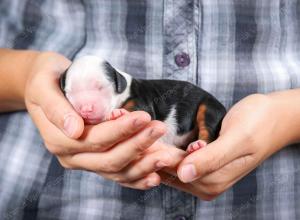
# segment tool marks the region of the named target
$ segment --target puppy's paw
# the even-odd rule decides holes
[[[107,120],[114,120],[124,115],[129,113],[128,111],[122,108],[123,109],[114,109],[107,118],[109,119]]]
[[[195,141],[189,144],[186,151],[189,153],[191,153],[202,148],[206,146],[208,144],[203,140],[199,140]]]

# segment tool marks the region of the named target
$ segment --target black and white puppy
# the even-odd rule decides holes
[[[60,85],[65,95],[76,111],[80,114],[87,124],[96,124],[108,120],[120,117],[128,111],[142,110],[148,112],[153,120],[159,120],[165,122],[167,126],[167,132],[162,138],[163,142],[185,149],[188,147],[189,152],[199,149],[215,139],[218,135],[221,125],[222,120],[226,112],[225,108],[217,99],[207,92],[200,88],[188,82],[172,80],[150,80],[136,79],[128,74],[118,70],[100,57],[92,56],[85,56],[75,60],[65,73],[60,77]]]

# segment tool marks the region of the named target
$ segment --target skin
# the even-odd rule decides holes
[[[18,51],[1,49],[0,52],[0,95],[1,111],[6,112],[27,109],[30,115],[38,129],[44,141],[46,148],[57,157],[63,167],[67,168],[87,170],[97,173],[108,179],[123,181],[131,181],[140,178],[144,179],[136,186],[144,189],[160,184],[160,176],[151,170],[157,169],[157,163],[162,162],[167,163],[171,159],[170,154],[163,152],[158,155],[159,150],[149,154],[146,161],[138,163],[145,169],[143,171],[136,166],[132,169],[128,169],[129,163],[134,161],[141,156],[144,150],[151,146],[160,137],[165,133],[165,125],[158,121],[150,121],[150,116],[144,112],[135,112],[127,114],[123,117],[94,126],[84,126],[83,120],[76,112],[65,98],[60,90],[58,83],[59,76],[68,68],[71,62],[60,54],[49,52],[42,53],[34,51]]]
[[[252,170],[268,157],[285,146],[300,141],[300,89],[290,90],[263,95],[259,94],[248,96],[232,107],[225,117],[219,138],[215,141],[189,154],[172,146],[167,146],[157,140],[165,133],[165,127],[162,122],[152,121],[146,112],[132,112],[94,126],[85,126],[82,119],[65,99],[58,86],[58,76],[70,65],[70,61],[59,54],[48,52],[0,50],[0,108],[2,112],[21,110],[26,108],[39,130],[48,150],[56,156],[64,168],[88,170],[115,181],[124,186],[139,189],[147,189],[155,186],[162,182],[176,188],[193,194],[203,199],[210,200],[219,195]]]
[[[257,94],[249,96],[245,98],[232,107],[225,117],[222,126],[219,138],[215,141],[185,157],[179,164],[177,169],[170,169],[165,172],[161,172],[162,181],[169,185],[179,189],[193,194],[205,200],[211,200],[224,192],[275,152],[292,143],[299,142],[300,138],[300,119],[299,115],[300,109],[299,101],[300,97],[300,89],[272,93],[268,95],[261,95]],[[170,182],[171,175],[179,177]]]

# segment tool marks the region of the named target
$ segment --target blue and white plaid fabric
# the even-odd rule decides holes
[[[71,59],[86,54],[99,54],[120,69],[140,78],[164,78],[186,80],[196,84],[212,93],[228,108],[247,95],[258,92],[265,93],[273,91],[300,87],[300,1],[293,0],[130,0],[0,0],[0,47],[5,48],[47,50],[59,52]],[[151,190],[141,191],[124,188],[115,183],[89,172],[64,170],[53,155],[47,151],[37,130],[26,112],[0,114],[0,219],[22,219],[26,220],[43,219],[73,219],[83,220],[102,219],[106,220],[125,219],[131,220],[152,219],[203,219],[207,220],[234,219],[252,220],[257,219],[300,219],[300,146],[290,146],[271,157],[233,187],[214,201],[206,202],[190,195],[162,185]]]

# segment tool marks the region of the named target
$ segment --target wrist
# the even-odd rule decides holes
[[[281,91],[272,93],[267,95],[270,99],[273,111],[276,111],[279,124],[278,122],[277,126],[280,131],[279,139],[280,137],[284,144],[284,146],[295,143],[300,141],[300,89],[294,89],[292,90]]]
[[[20,85],[16,91],[16,98],[19,102],[24,104],[25,103],[24,98],[25,90],[27,81],[32,71],[32,67],[33,67],[36,61],[42,52],[34,51],[22,51],[24,52],[20,53],[20,65],[23,66],[24,66],[24,72],[23,70],[22,74],[18,74],[18,80],[16,80],[16,86]]]
[[[24,94],[26,82],[32,66],[36,58],[40,52],[36,51],[28,51],[5,49],[0,49],[0,67],[1,65],[0,74],[0,101],[1,99],[0,110],[1,112],[8,111],[12,111],[25,109]]]

